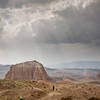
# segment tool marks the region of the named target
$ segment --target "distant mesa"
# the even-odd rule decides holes
[[[29,61],[27,62],[21,63],[14,65],[12,65],[10,69],[7,74],[6,73],[5,79],[16,80],[37,80],[35,81],[40,80],[51,80],[51,78],[49,77],[42,64],[36,61]]]
[[[100,72],[97,76],[100,80]]]

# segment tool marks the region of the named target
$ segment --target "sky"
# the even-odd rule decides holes
[[[62,63],[62,62],[83,61],[100,61],[100,0],[0,0],[0,64],[13,64],[25,61],[36,60],[46,65],[53,64]]]

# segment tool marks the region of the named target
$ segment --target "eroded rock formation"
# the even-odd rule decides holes
[[[48,75],[43,66],[43,65],[36,61],[28,61],[30,62],[26,62],[14,65],[11,66],[10,71],[9,70],[5,77],[5,79],[18,80],[50,80],[49,76]]]

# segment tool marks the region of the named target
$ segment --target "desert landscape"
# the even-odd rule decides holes
[[[44,66],[40,63],[36,61],[29,61],[25,62],[14,65],[11,66],[9,71],[6,73],[5,78],[0,80],[0,100],[100,100],[100,84],[97,84],[96,81],[99,82],[100,82],[99,79],[97,80],[90,79],[72,80],[69,78],[61,80],[54,80],[53,77],[50,77],[44,68]]]
[[[37,81],[18,81],[4,80],[0,80],[0,100],[21,100],[20,98],[20,97],[24,98],[22,100],[48,100],[46,99],[51,100],[100,100],[100,85],[90,84],[86,83],[74,82],[76,83],[68,81],[59,82]],[[57,89],[53,90],[53,86],[57,87],[55,88]],[[93,99],[90,98],[95,98]]]
[[[100,100],[100,0],[0,0],[0,100]]]

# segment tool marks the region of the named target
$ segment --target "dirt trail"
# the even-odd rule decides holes
[[[2,90],[0,91],[0,95],[7,91],[8,91],[8,89],[6,90]]]
[[[49,93],[44,97],[39,100],[49,100],[51,97],[61,95],[61,94],[55,91]]]

